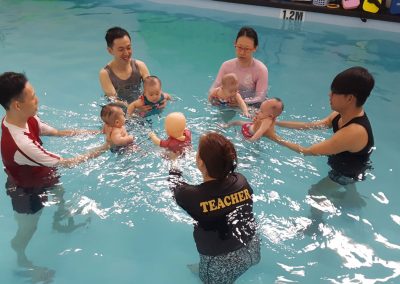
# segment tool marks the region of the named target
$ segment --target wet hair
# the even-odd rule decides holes
[[[0,103],[5,110],[9,110],[10,105],[12,100],[21,100],[23,95],[23,91],[28,81],[27,77],[21,73],[10,72],[6,72],[0,75]]]
[[[103,121],[103,122],[108,123],[108,119],[110,118],[112,111],[112,106],[108,105],[105,105],[101,107],[101,109],[100,116]]]
[[[373,77],[368,70],[364,68],[359,66],[355,66],[345,70],[338,74],[333,80],[331,86],[331,92],[336,94],[349,95],[353,95],[356,99],[356,106],[359,107],[363,106],[371,92],[374,87],[375,82]]]
[[[236,75],[237,74],[231,73],[227,73],[229,74],[224,75],[222,78],[221,82],[223,86],[231,85],[236,84],[238,84],[238,79]]]
[[[239,31],[236,38],[236,43],[238,39],[243,36],[253,39],[254,45],[254,47],[257,47],[258,45],[258,37],[257,32],[252,28],[247,26],[243,26]]]
[[[115,109],[116,107],[121,108],[121,105],[116,103],[109,103],[109,104],[102,106],[101,109],[100,116],[103,122],[107,124],[110,124],[114,121],[116,117],[116,113]]]
[[[200,137],[199,141],[198,152],[200,159],[204,162],[207,172],[210,177],[215,178],[221,180],[228,176],[227,175],[235,170],[237,165],[237,156],[236,151],[233,144],[226,138],[220,134],[213,132],[209,132]]]
[[[273,98],[269,98],[262,102],[259,108],[263,111],[268,112],[267,115],[272,115],[272,118],[276,118],[277,117],[282,113],[284,109],[284,105],[281,99],[276,97],[271,97]],[[270,101],[275,101],[278,103],[272,102]],[[271,102],[271,104],[269,105],[267,104]]]
[[[283,112],[284,108],[284,104],[282,100],[280,98],[276,97],[272,97],[271,99],[273,99],[281,103],[281,108],[279,109],[278,110],[275,106],[273,107],[274,111],[274,115],[275,113],[277,117],[278,116]]]
[[[157,76],[151,75],[149,76],[147,76],[143,81],[143,85],[153,86],[157,83],[158,83],[161,89],[161,81]]]
[[[114,27],[109,29],[108,29],[105,36],[105,39],[109,48],[112,48],[113,44],[115,39],[123,38],[124,36],[128,36],[128,37],[131,41],[131,38],[129,34],[125,29],[118,27]]]

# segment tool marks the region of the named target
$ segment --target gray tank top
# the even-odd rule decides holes
[[[104,68],[108,73],[111,81],[117,93],[117,97],[121,100],[130,103],[138,99],[138,98],[142,92],[142,78],[137,65],[134,59],[132,59],[131,62],[132,71],[131,75],[128,79],[124,80],[121,79],[114,73],[109,65],[106,65]]]

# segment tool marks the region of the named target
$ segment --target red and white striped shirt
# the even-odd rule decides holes
[[[37,116],[29,118],[24,129],[9,123],[3,117],[2,124],[1,149],[1,153],[4,166],[10,180],[17,186],[24,188],[39,188],[52,186],[58,183],[58,177],[55,166],[60,160],[59,156],[46,150],[42,146],[42,142],[39,136],[48,134],[55,129],[42,122]]]

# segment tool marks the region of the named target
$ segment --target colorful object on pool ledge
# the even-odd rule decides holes
[[[392,0],[391,2],[390,9],[391,10],[389,10],[391,14],[400,14],[400,0]]]
[[[365,11],[371,13],[377,13],[380,9],[382,6],[382,0],[364,0],[362,8]]]
[[[360,0],[342,0],[342,7],[347,10],[350,9],[356,9],[360,4]]]

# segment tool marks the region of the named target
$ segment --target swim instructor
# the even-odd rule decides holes
[[[42,146],[42,142],[40,136],[44,135],[49,136],[69,136],[88,133],[99,133],[99,131],[81,130],[58,130],[44,123],[36,116],[38,109],[38,98],[33,87],[24,74],[12,72],[6,72],[0,75],[0,103],[6,111],[6,115],[2,120],[1,149],[1,154],[6,173],[7,173],[9,182],[18,187],[29,189],[51,187],[58,183],[57,166],[73,166],[96,157],[110,148],[107,143],[94,149],[87,153],[71,158],[64,158],[48,151]]]
[[[302,146],[283,139],[277,135],[273,129],[267,134],[270,139],[292,150],[305,155],[324,155],[329,156],[328,163],[332,169],[329,173],[329,178],[334,182],[341,185],[347,185],[365,179],[365,171],[370,168],[370,156],[372,152],[374,144],[374,140],[371,125],[363,106],[374,87],[375,82],[373,77],[366,68],[355,66],[340,72],[333,80],[331,86],[331,91],[329,95],[330,104],[333,112],[325,118],[321,120],[309,122],[283,121],[276,122],[276,125],[287,128],[300,129],[332,128],[334,133],[331,137],[325,140],[307,147]]]
[[[253,212],[253,190],[243,175],[235,172],[237,161],[236,151],[233,144],[222,135],[210,132],[200,138],[196,160],[196,164],[203,177],[203,183],[196,185],[190,185],[181,181],[181,171],[174,169],[170,170],[170,179],[176,202],[197,222],[194,228],[194,239],[200,256],[199,273],[200,279],[205,283],[232,283],[249,268],[260,261],[260,242],[256,232],[256,224]]]

